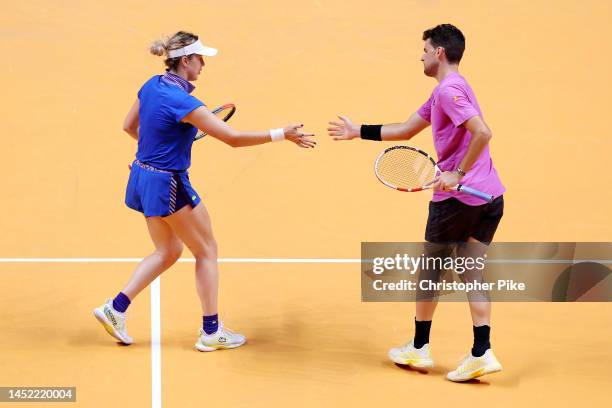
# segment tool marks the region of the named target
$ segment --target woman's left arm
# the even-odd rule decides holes
[[[201,106],[190,113],[183,118],[183,122],[189,123],[213,137],[233,147],[243,147],[257,145],[267,143],[273,141],[269,131],[239,131],[235,130],[205,107]],[[316,142],[310,139],[313,134],[301,132],[302,124],[294,124],[283,128],[284,138],[294,143],[300,147],[307,148],[316,146]]]

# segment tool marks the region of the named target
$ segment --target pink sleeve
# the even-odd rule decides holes
[[[431,108],[433,95],[431,95],[429,99],[418,109],[417,114],[422,118],[428,122],[431,123]]]
[[[479,113],[469,100],[467,96],[467,92],[459,86],[449,86],[440,91],[439,96],[439,102],[443,110],[448,116],[456,127],[458,127],[471,118],[479,115]]]

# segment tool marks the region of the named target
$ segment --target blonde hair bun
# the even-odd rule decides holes
[[[160,40],[157,40],[151,44],[150,48],[150,52],[154,55],[158,56],[162,56],[166,51],[166,45],[164,41]]]
[[[179,31],[169,37],[164,37],[152,43],[150,47],[150,51],[153,55],[160,56],[167,54],[164,63],[169,70],[176,70],[180,62],[181,58],[177,57],[173,58],[168,58],[167,55],[169,51],[182,48],[193,43],[198,40],[198,36],[189,32]]]

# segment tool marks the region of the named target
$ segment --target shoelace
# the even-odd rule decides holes
[[[236,333],[229,329],[224,326],[223,322],[219,322],[218,332],[222,332],[230,336],[232,336]]]
[[[229,336],[233,336],[236,333],[231,330],[226,328],[223,328],[223,330],[225,333],[231,335]]]
[[[115,317],[117,329],[121,330],[122,332],[125,328],[125,320],[126,314],[124,313],[122,314],[114,309],[112,305],[112,299],[108,299],[107,304],[109,305],[110,311]]]

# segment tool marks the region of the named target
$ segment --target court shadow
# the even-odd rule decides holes
[[[484,380],[478,379],[472,379],[470,380],[461,382],[457,382],[457,384],[463,384],[475,386],[489,386],[490,384],[489,382]]]
[[[129,345],[124,344],[118,341],[109,335],[102,328],[99,330],[87,329],[72,333],[64,337],[67,341],[67,345],[80,348],[105,347],[129,348],[134,349],[144,347],[150,347],[150,339],[142,339],[139,341],[135,341],[133,344]]]
[[[399,364],[395,363],[394,365],[399,368],[405,371],[414,372],[424,375],[428,375],[431,371],[430,369],[411,367],[413,366]]]
[[[547,360],[537,360],[524,365],[523,364],[512,366],[504,365],[504,370],[500,373],[492,374],[491,381],[496,386],[510,388],[515,388],[519,386],[521,382],[526,380],[529,381],[535,379],[544,375],[544,373],[549,373],[554,370],[553,366]],[[487,380],[489,377],[487,374]]]
[[[162,343],[162,348],[163,348],[193,352],[195,349],[194,345],[198,338],[197,334],[190,331],[187,333],[183,333],[177,332],[163,336]],[[283,348],[278,342],[262,340],[255,335],[251,335],[249,331],[246,344],[250,348],[257,347],[260,352],[268,351],[276,353],[286,351],[295,351],[300,349],[286,344]]]
[[[408,365],[403,365],[387,361],[381,364],[386,368],[399,368],[404,371],[424,375],[431,375],[442,376],[446,380],[446,374],[451,370],[441,366],[436,366],[430,369],[413,367]],[[488,375],[483,378],[474,379],[458,383],[459,384],[466,384],[474,386],[490,386],[492,382],[495,386],[506,387],[510,387],[518,385],[516,379],[521,375],[515,374],[510,377],[506,376],[494,379],[491,383]]]
[[[440,367],[427,368],[423,368],[413,367],[409,365],[405,365],[399,364],[389,361],[383,361],[382,364],[385,368],[399,368],[403,370],[403,371],[412,372],[423,375],[440,375],[445,373],[444,368]]]

